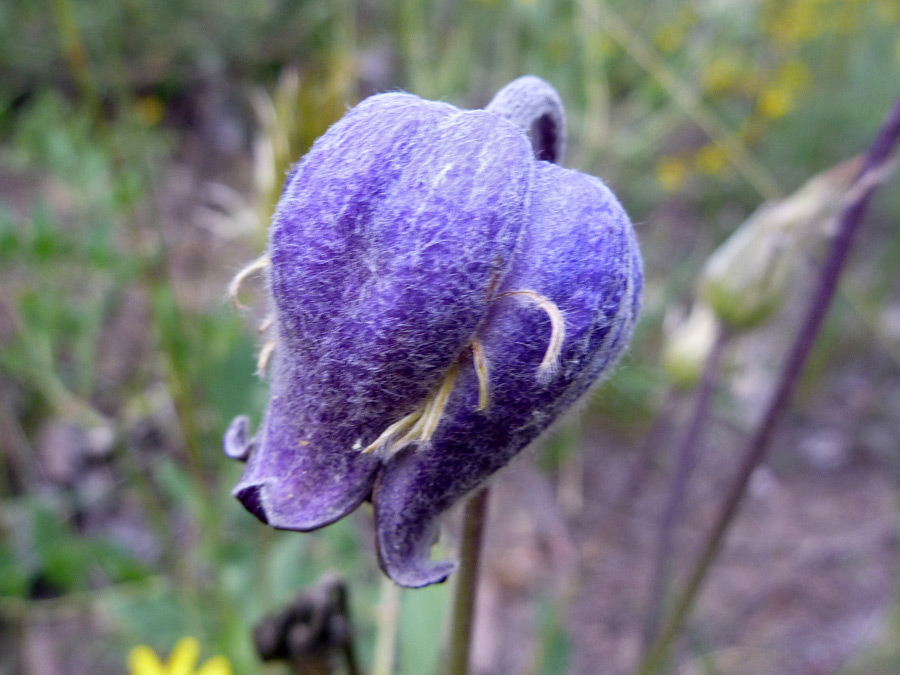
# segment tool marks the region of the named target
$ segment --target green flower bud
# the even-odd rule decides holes
[[[814,177],[793,194],[781,201],[764,204],[716,250],[708,260],[701,277],[699,295],[714,311],[718,318],[735,330],[747,330],[765,322],[781,309],[799,262],[814,243],[829,234],[835,216],[859,169],[859,160],[854,158]]]
[[[714,313],[707,304],[699,302],[694,305],[689,315],[668,331],[663,348],[663,368],[667,378],[674,386],[688,390],[693,389],[701,378],[704,366],[713,347],[718,329],[718,322]]]

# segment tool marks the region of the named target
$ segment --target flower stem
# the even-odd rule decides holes
[[[470,648],[482,541],[487,518],[488,488],[483,488],[470,498],[464,509],[460,561],[453,611],[449,666],[447,671],[448,675],[467,675],[469,668]]]
[[[382,594],[381,601],[377,609],[377,633],[375,651],[371,673],[373,675],[390,675],[394,670],[394,665],[400,608],[401,588],[390,579],[386,577],[382,583]]]
[[[94,118],[93,122],[103,125],[102,106],[96,82],[92,74],[87,56],[87,52],[75,14],[72,0],[55,0],[53,4],[53,10],[60,47],[63,55],[78,89]]]
[[[726,327],[720,324],[711,350],[704,367],[688,428],[678,452],[676,472],[672,480],[664,514],[660,525],[657,552],[651,584],[650,605],[645,624],[643,637],[645,650],[649,648],[657,636],[663,606],[669,583],[674,531],[680,516],[688,483],[696,461],[697,450],[701,442],[702,433],[709,416],[710,404],[721,368],[722,359],[730,334]]]
[[[721,550],[728,530],[737,512],[753,472],[765,458],[774,429],[788,408],[801,373],[834,295],[840,275],[871,197],[890,167],[890,155],[900,137],[900,98],[893,106],[869,150],[861,173],[847,197],[839,222],[838,231],[819,277],[812,299],[761,422],[748,443],[737,474],[714,526],[710,531],[687,582],[661,632],[645,656],[637,671],[641,675],[658,672],[672,643],[679,634],[710,568]]]

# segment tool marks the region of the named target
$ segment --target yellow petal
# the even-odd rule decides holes
[[[782,87],[769,87],[764,90],[757,101],[757,107],[761,114],[771,119],[776,119],[782,117],[791,111],[794,106],[794,96],[791,90],[786,89]]]
[[[223,656],[219,655],[208,659],[200,668],[195,675],[232,675],[232,671],[228,660]]]
[[[656,171],[657,178],[663,189],[669,192],[675,191],[683,187],[688,177],[688,168],[684,160],[677,157],[668,156],[661,158],[657,164]]]
[[[130,675],[165,675],[165,669],[156,654],[148,647],[144,645],[140,645],[133,648],[130,652],[128,658],[128,664]]]
[[[728,155],[718,145],[710,143],[701,148],[696,154],[694,158],[694,165],[700,171],[706,174],[715,175],[721,172],[728,165]]]
[[[195,638],[189,637],[184,637],[175,646],[169,658],[167,675],[192,675],[199,656],[200,648],[199,642]]]

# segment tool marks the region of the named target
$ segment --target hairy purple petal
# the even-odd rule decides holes
[[[347,114],[322,137],[289,178],[273,223],[269,250],[271,299],[277,331],[270,404],[246,469],[234,493],[251,512],[274,527],[303,530],[324,526],[355,509],[370,494],[379,459],[358,451],[374,441],[388,425],[418,407],[457,360],[489,309],[489,296],[507,273],[527,211],[527,196],[534,169],[528,141],[514,125],[483,111],[462,111],[405,94],[388,94],[369,98]]]
[[[229,426],[223,439],[223,445],[226,456],[239,461],[246,461],[255,446],[255,439],[248,438],[249,420],[247,416],[242,415],[235,418]]]
[[[556,90],[544,80],[534,76],[523,76],[508,84],[499,91],[488,105],[486,110],[505,118],[526,131],[532,143],[534,154],[537,159],[560,164],[564,158],[566,143],[566,127],[564,106]]]
[[[556,304],[565,318],[566,334],[557,371],[547,380],[536,376],[550,337],[550,322],[543,310],[515,295],[500,297],[493,302],[487,322],[478,331],[490,372],[490,403],[486,411],[477,410],[478,382],[473,365],[468,363],[458,378],[446,414],[428,446],[406,450],[386,463],[374,494],[379,556],[386,573],[400,585],[421,586],[441,581],[453,570],[452,562],[431,563],[429,553],[439,515],[460,498],[484,483],[590,387],[624,350],[639,312],[642,277],[641,261],[630,222],[614,196],[599,180],[543,162],[536,169],[530,218],[526,224],[521,246],[510,270],[496,294],[527,289],[541,294]]]

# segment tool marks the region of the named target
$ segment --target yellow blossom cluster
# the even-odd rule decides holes
[[[653,44],[665,59],[683,58],[692,41],[707,40],[703,45],[704,61],[695,68],[696,83],[703,101],[715,107],[721,105],[733,112],[744,110],[744,119],[736,124],[733,135],[746,147],[752,147],[763,138],[772,126],[796,111],[816,88],[816,62],[807,46],[820,39],[836,39],[861,32],[867,21],[900,26],[900,2],[896,0],[765,0],[758,6],[758,17],[741,39],[720,38],[709,41],[709,28],[702,19],[683,9],[655,30]],[[726,174],[731,169],[732,159],[720,139],[712,138],[703,145],[661,155],[656,162],[656,179],[665,192],[679,191],[695,175],[717,176]],[[900,36],[895,45],[896,58],[900,61]]]

